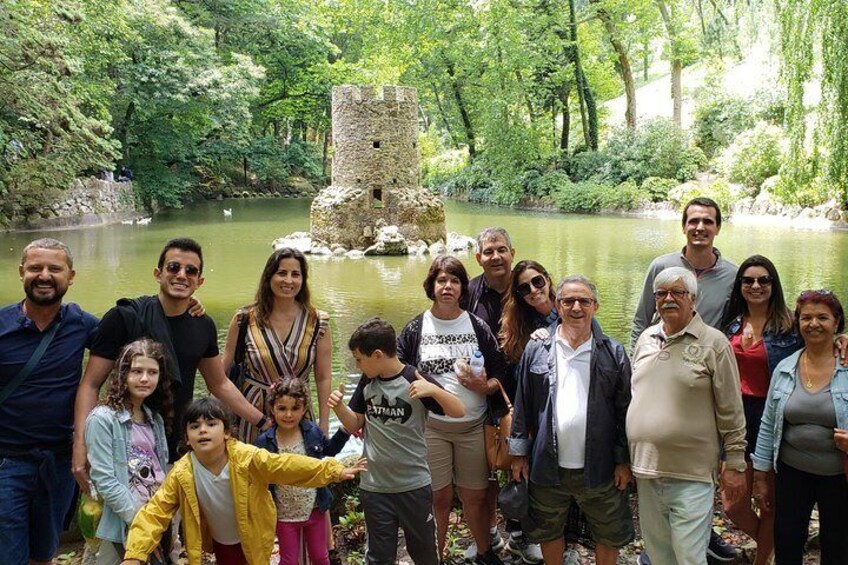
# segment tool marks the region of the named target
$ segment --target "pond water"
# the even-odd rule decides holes
[[[0,305],[18,301],[23,295],[17,271],[23,246],[36,237],[49,236],[64,240],[74,252],[77,277],[65,300],[76,302],[92,313],[101,315],[120,297],[154,293],[158,290],[152,274],[162,245],[171,237],[191,236],[200,242],[204,250],[206,282],[197,293],[218,325],[221,342],[234,310],[252,301],[260,273],[275,238],[294,231],[309,231],[309,200],[266,199],[200,203],[187,209],[157,214],[148,226],[120,225],[55,232],[0,234]],[[518,259],[531,258],[543,263],[555,280],[568,274],[582,273],[597,281],[601,298],[600,321],[609,334],[625,343],[647,266],[653,257],[684,246],[679,221],[632,218],[550,214],[450,202],[446,204],[447,230],[473,236],[486,226],[501,225],[511,233]],[[427,257],[391,257],[362,259],[310,258],[309,278],[314,303],[331,314],[337,377],[355,369],[346,347],[347,338],[361,321],[376,314],[385,317],[399,330],[410,318],[430,306],[421,286],[431,259]],[[832,288],[841,298],[848,298],[845,274],[848,263],[848,234],[793,231],[774,227],[726,225],[715,242],[724,255],[736,263],[757,252],[772,258],[781,274],[789,301],[805,288]],[[471,253],[461,256],[473,277],[482,272]],[[223,218],[223,208],[233,208],[232,218]]]

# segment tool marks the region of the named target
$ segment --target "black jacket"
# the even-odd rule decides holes
[[[483,355],[486,374],[488,378],[495,378],[503,384],[506,377],[506,362],[488,325],[476,315],[469,313],[470,319],[473,327],[480,351]],[[420,361],[419,348],[421,340],[421,328],[423,317],[423,312],[411,320],[403,329],[397,339],[398,350],[397,355],[402,362],[417,367]],[[487,397],[489,410],[492,416],[499,417],[505,415],[507,411],[507,407],[499,391]]]
[[[591,354],[585,446],[585,476],[588,487],[595,488],[612,480],[616,464],[629,463],[629,452],[625,428],[627,412],[631,397],[630,383],[631,371],[630,362],[623,346],[602,333],[599,326],[593,324],[594,347]],[[557,378],[556,353],[557,322],[549,327],[550,337],[546,340],[530,340],[520,360],[517,369],[518,388],[509,443],[509,454],[529,457],[531,481],[544,486],[559,485],[558,470],[556,403]]]

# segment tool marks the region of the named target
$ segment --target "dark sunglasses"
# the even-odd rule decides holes
[[[537,289],[543,289],[547,281],[543,275],[536,275],[529,282],[522,283],[517,286],[516,291],[519,296],[524,297],[528,295],[532,292],[531,285]]]
[[[200,273],[199,268],[193,265],[183,265],[178,262],[168,262],[165,266],[166,271],[171,274],[177,274],[184,269],[186,276],[191,277],[197,276]]]
[[[773,281],[772,277],[768,275],[756,277],[751,277],[745,276],[741,277],[741,282],[743,286],[750,287],[756,282],[762,287],[771,285]]]

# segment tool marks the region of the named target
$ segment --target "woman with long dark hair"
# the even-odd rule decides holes
[[[791,311],[787,308],[779,276],[773,262],[760,255],[754,255],[745,260],[739,267],[732,291],[725,321],[725,332],[730,340],[739,369],[743,404],[746,419],[747,459],[754,452],[772,373],[778,364],[801,346],[801,341],[796,332]],[[729,518],[743,531],[757,542],[756,565],[765,565],[771,557],[774,546],[774,512],[761,506],[759,516],[750,504],[754,470],[749,464],[747,472],[747,494],[735,505],[728,505],[729,501],[723,500],[725,510]]]
[[[314,372],[318,401],[318,426],[327,434],[329,423],[329,410],[327,403],[331,390],[332,368],[332,340],[329,328],[329,316],[312,305],[308,284],[308,266],[304,254],[294,248],[282,248],[273,252],[266,262],[261,276],[253,303],[237,312],[230,323],[223,358],[224,368],[229,368],[233,360],[237,345],[240,323],[246,315],[245,350],[245,362],[248,374],[241,388],[245,398],[260,410],[264,410],[270,386],[282,378],[308,379],[310,372]],[[247,443],[254,443],[260,431],[256,426],[239,419],[236,434],[239,439]],[[313,405],[312,400],[307,405],[309,417],[314,420]]]

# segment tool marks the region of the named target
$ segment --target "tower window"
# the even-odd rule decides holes
[[[381,141],[379,140],[374,140],[373,143],[373,148],[378,149],[381,147]]]
[[[383,193],[381,188],[373,188],[372,191],[372,208],[382,208],[384,204],[383,201]]]

